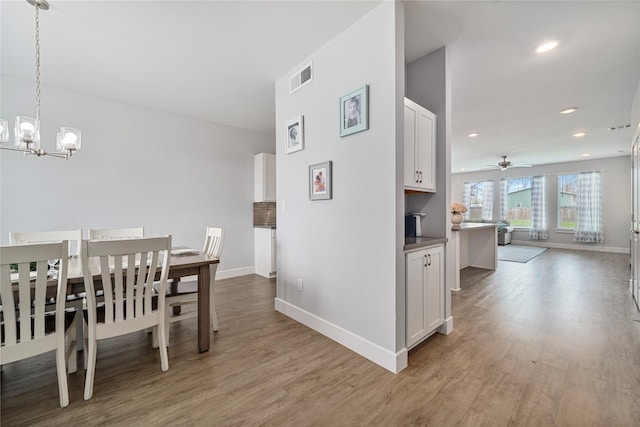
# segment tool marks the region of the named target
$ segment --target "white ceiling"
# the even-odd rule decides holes
[[[452,87],[452,170],[476,170],[498,162],[503,154],[511,161],[539,164],[581,160],[584,152],[594,158],[628,155],[632,129],[608,131],[607,127],[629,124],[630,108],[640,76],[640,1],[410,1],[406,3],[406,59],[408,63],[444,45],[451,47]],[[42,82],[46,84],[120,101],[264,133],[275,133],[273,82],[376,5],[377,1],[51,1],[51,10],[41,12]],[[0,1],[1,74],[33,80],[34,25],[33,8],[24,0]],[[535,46],[550,37],[559,40],[559,47],[543,56],[532,53]],[[569,106],[578,106],[578,112],[564,116],[558,112]],[[571,137],[577,131],[588,132],[582,139]],[[465,135],[472,130],[481,134],[472,140]]]

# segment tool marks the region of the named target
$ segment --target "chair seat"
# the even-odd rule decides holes
[[[166,295],[169,296],[196,294],[197,294],[198,290],[198,281],[188,281],[186,282],[181,281],[177,282],[174,282],[167,286],[167,291]]]
[[[55,332],[55,312],[53,311],[45,315],[44,319],[45,323],[45,333]],[[67,329],[72,325],[76,315],[76,311],[72,309],[66,309],[65,312],[65,329]],[[3,345],[5,341],[5,334],[4,319],[0,323],[0,340]],[[16,334],[18,339],[20,339],[20,320],[16,321],[17,329]],[[31,330],[34,330],[34,319],[35,318],[31,317]],[[4,314],[3,313],[3,308],[0,308],[0,315]],[[55,306],[51,309],[55,310]]]

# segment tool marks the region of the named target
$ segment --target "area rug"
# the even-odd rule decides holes
[[[514,262],[525,263],[536,257],[548,249],[544,247],[524,246],[510,244],[503,246],[498,246],[498,260]]]

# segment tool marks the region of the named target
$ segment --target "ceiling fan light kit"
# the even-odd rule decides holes
[[[518,162],[514,163],[505,159],[508,157],[505,155],[502,156],[502,161],[501,161],[497,163],[497,167],[493,165],[489,165],[488,169],[500,169],[501,171],[505,171],[510,168],[519,167],[532,167],[532,165],[531,164],[523,163]]]

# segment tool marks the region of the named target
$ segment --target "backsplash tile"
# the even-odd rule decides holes
[[[253,205],[253,218],[254,226],[276,226],[276,202],[255,202]]]

